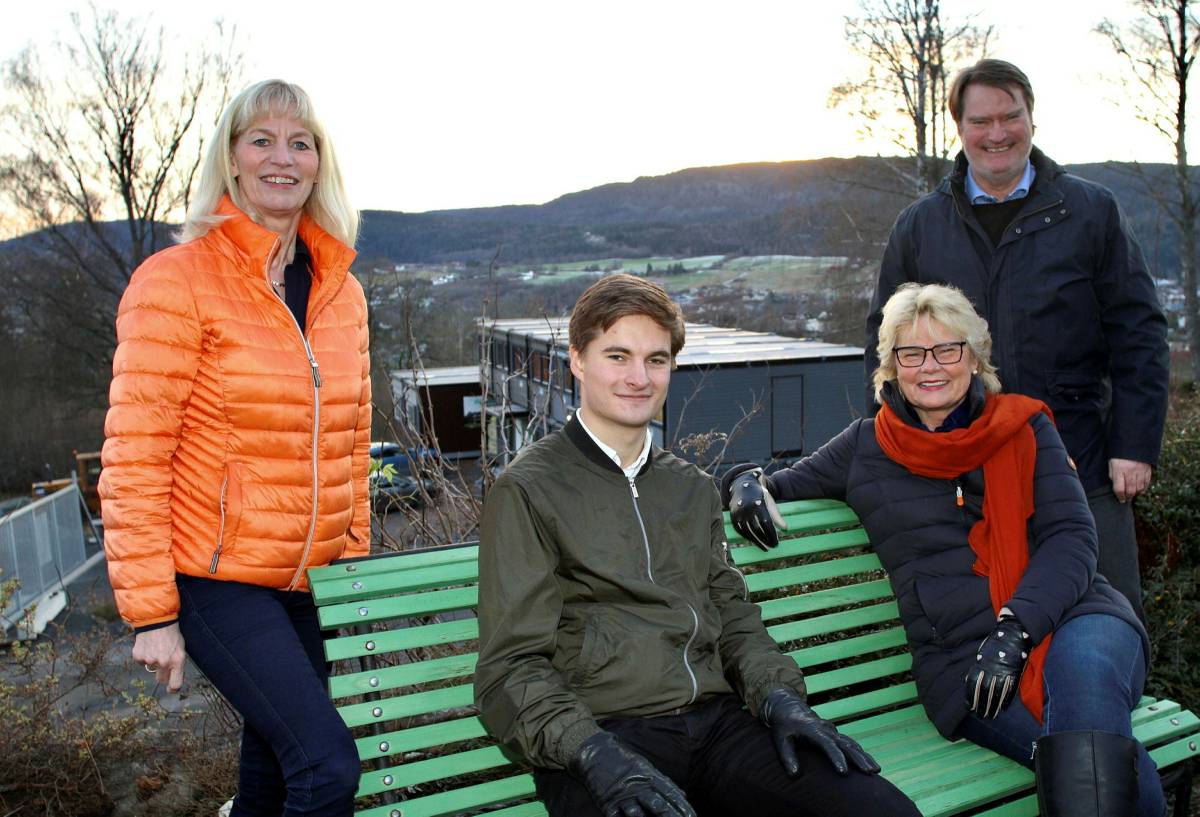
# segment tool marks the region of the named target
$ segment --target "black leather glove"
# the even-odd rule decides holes
[[[864,773],[872,774],[880,772],[879,765],[855,740],[838,732],[833,724],[817,715],[795,691],[788,689],[777,689],[769,693],[764,701],[760,715],[763,721],[771,730],[779,758],[789,777],[796,778],[800,772],[800,765],[794,743],[802,741],[815,745],[826,755],[838,773],[846,774],[848,770],[847,760]]]
[[[992,634],[985,638],[978,649],[975,663],[968,672],[966,678],[966,702],[970,710],[982,718],[994,718],[1011,703],[1017,693],[1020,677],[1031,649],[1031,640],[1020,621],[1010,613],[1001,615]]]
[[[743,465],[731,470],[724,480],[727,487],[728,503],[731,523],[738,533],[765,551],[778,546],[777,528],[787,529],[787,524],[782,517],[768,488],[768,484],[762,468]]]
[[[624,745],[610,732],[602,731],[586,739],[569,763],[568,772],[585,786],[604,817],[697,817],[682,790],[644,758]]]

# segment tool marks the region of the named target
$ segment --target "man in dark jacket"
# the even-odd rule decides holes
[[[912,803],[881,776],[869,754],[806,706],[803,675],[767,634],[741,574],[730,561],[716,488],[704,473],[653,444],[649,423],[661,412],[676,354],[684,343],[683,315],[660,287],[633,276],[615,275],[597,282],[576,302],[569,328],[571,370],[582,388],[581,407],[566,427],[527,447],[493,486],[485,503],[481,530],[479,604],[480,652],[475,678],[475,698],[484,725],[508,753],[533,765],[536,788],[552,817],[693,817],[698,813],[773,815],[918,815]]]
[[[1141,596],[1131,500],[1148,487],[1159,450],[1167,406],[1168,362],[1166,324],[1141,252],[1110,190],[1067,173],[1032,145],[1034,96],[1027,76],[1011,63],[987,58],[958,74],[947,97],[963,148],[952,172],[935,191],[906,208],[898,217],[884,255],[868,319],[866,360],[868,379],[878,364],[876,349],[882,306],[902,282],[948,283],[961,289],[989,323],[997,368],[1005,391],[1029,395],[1048,403],[1083,484],[1100,536],[1099,569],[1141,614]]]

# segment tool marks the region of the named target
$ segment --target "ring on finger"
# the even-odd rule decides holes
[[[144,666],[145,671],[151,673],[157,673],[159,668],[155,665],[150,665],[148,664]]]

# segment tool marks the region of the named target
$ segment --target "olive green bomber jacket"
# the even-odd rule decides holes
[[[631,482],[596,446],[576,420],[526,448],[492,487],[485,503],[481,530],[479,602],[480,650],[475,677],[475,700],[486,729],[511,754],[539,767],[564,768],[582,742],[600,729],[597,720],[615,716],[652,716],[675,712],[718,694],[736,691],[755,715],[768,691],[784,686],[805,693],[802,673],[766,633],[758,606],[748,601],[745,579],[729,560],[718,494],[710,478],[690,464],[655,446],[643,470]]]

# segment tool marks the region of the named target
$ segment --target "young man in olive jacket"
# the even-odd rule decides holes
[[[527,447],[496,482],[485,501],[481,532],[479,609],[480,649],[474,694],[483,724],[510,754],[533,765],[536,788],[552,817],[692,817],[697,814],[812,815],[918,815],[912,802],[876,773],[879,768],[863,750],[806,706],[803,674],[766,633],[757,606],[748,601],[744,578],[730,562],[717,490],[706,474],[653,444],[648,424],[661,412],[676,354],[684,343],[683,315],[660,287],[633,276],[613,275],[592,286],[574,306],[569,328],[571,370],[582,387],[581,407],[566,427]]]

